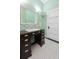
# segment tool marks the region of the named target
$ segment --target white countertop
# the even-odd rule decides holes
[[[26,29],[25,31],[29,32],[41,30],[39,29]]]

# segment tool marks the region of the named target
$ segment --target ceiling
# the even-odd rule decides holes
[[[45,4],[48,0],[40,0]]]

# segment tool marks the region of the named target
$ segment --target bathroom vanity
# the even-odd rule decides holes
[[[40,47],[44,46],[42,45],[45,44],[45,39],[44,41],[45,35],[45,31],[42,29],[30,29],[32,30],[28,30],[22,31],[20,33],[20,59],[28,59],[28,57],[32,56],[31,46],[36,43],[40,45]]]
[[[20,17],[20,22],[21,20],[20,27],[20,31],[21,29],[20,34],[20,59],[28,59],[28,57],[32,56],[32,51],[30,50],[32,50],[31,46],[36,43],[40,45],[40,47],[44,46],[42,45],[45,44],[45,39],[44,41],[46,30],[44,29],[48,28],[46,26],[46,13],[43,12],[43,8],[39,5],[37,4],[38,7],[37,6],[37,8],[30,4],[24,3],[20,5],[20,14],[21,12]],[[39,12],[36,11],[36,10],[39,6],[39,8],[41,8]]]

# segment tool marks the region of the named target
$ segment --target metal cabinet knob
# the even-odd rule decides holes
[[[25,54],[26,53],[30,50],[25,50]]]
[[[28,35],[25,35],[26,38]]]
[[[25,44],[25,47],[29,46],[27,45],[29,44]]]
[[[25,41],[28,41],[28,39],[25,39]]]

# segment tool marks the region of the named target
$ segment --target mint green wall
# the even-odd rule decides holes
[[[42,2],[39,0],[28,0],[28,4],[32,6],[34,9],[36,5],[37,6],[41,9],[41,12],[37,13],[36,10],[32,10],[32,9],[29,5],[28,7],[30,8],[24,9],[23,10],[21,14],[21,25],[20,26],[21,30],[22,30],[26,29],[30,27],[31,28],[39,28],[37,27],[38,25],[40,29],[45,29],[46,22],[46,18],[41,16],[43,15],[42,14],[44,6]],[[37,19],[38,23],[36,24],[34,24],[35,20],[36,22],[35,17],[39,18]],[[33,23],[31,24],[26,24],[27,23]],[[25,24],[23,24],[24,22]],[[27,6],[26,5],[26,7],[27,7]],[[37,14],[37,15],[36,16],[36,14]]]
[[[45,29],[45,33],[47,33],[47,25],[46,27],[47,23],[47,15],[45,13],[44,17],[42,14],[40,21],[41,21],[41,26],[42,24],[41,29]]]
[[[45,3],[44,7],[44,11],[47,12],[49,10],[59,7],[59,0],[49,0]]]

